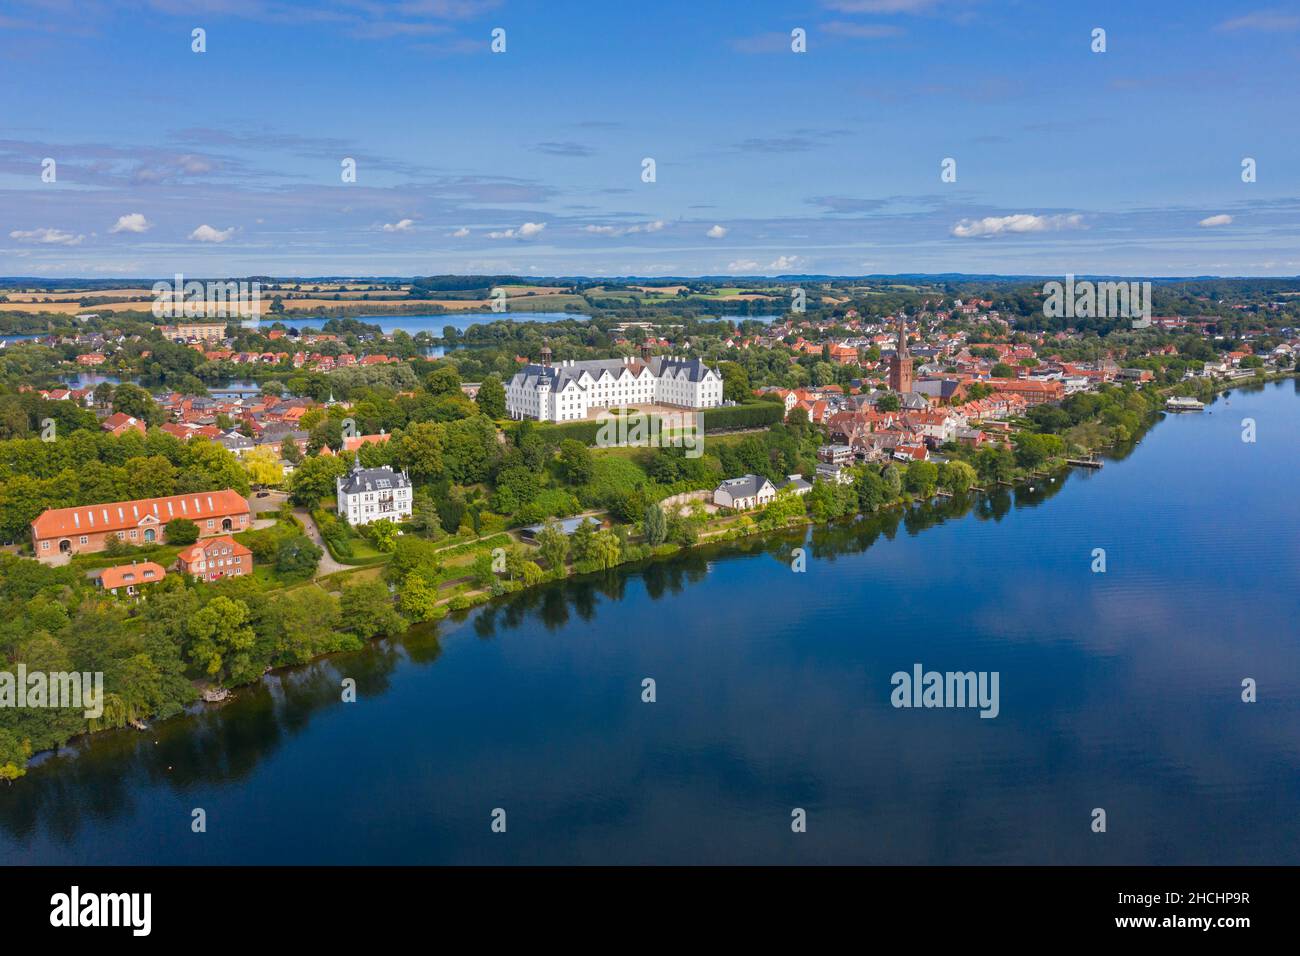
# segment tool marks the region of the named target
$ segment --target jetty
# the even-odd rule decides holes
[[[1093,457],[1088,459],[1070,458],[1066,459],[1067,464],[1074,466],[1088,468],[1099,469],[1103,467],[1103,462],[1098,458]]]

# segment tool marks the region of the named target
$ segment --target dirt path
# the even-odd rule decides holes
[[[318,578],[341,571],[355,570],[353,566],[344,565],[334,560],[323,540],[318,528],[308,511],[302,508],[295,508],[293,513],[298,520],[302,522],[304,532],[314,544],[318,546],[323,552],[314,578]]]

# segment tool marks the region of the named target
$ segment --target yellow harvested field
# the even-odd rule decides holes
[[[7,303],[0,303],[0,311],[20,311],[30,313],[43,313],[73,315],[83,313],[107,313],[132,310],[150,312],[152,300],[132,303],[123,302],[104,304],[97,303],[91,306],[82,306],[76,301],[67,301],[47,303],[41,302],[34,303],[13,301],[13,296],[10,296],[11,301]]]
[[[45,299],[50,299],[75,302],[83,298],[104,298],[108,300],[120,299],[132,296],[152,296],[152,290],[140,288],[124,289],[87,290],[71,292],[4,292],[10,302],[33,302]]]

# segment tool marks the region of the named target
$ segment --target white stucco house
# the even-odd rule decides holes
[[[413,509],[412,485],[406,472],[394,472],[390,466],[366,469],[358,461],[347,475],[336,479],[337,506],[338,514],[354,527],[378,520],[387,519],[395,522],[411,517]]]
[[[770,480],[762,476],[750,474],[738,478],[728,479],[720,483],[714,491],[713,499],[714,505],[737,510],[746,510],[766,505],[776,497],[776,489]]]

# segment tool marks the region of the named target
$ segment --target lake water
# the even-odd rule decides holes
[[[379,326],[386,335],[400,329],[411,335],[424,331],[440,338],[446,326],[451,326],[462,332],[472,325],[503,321],[551,323],[568,319],[586,321],[587,317],[580,314],[560,312],[529,312],[520,310],[503,313],[483,312],[468,313],[460,312],[426,315],[388,315],[350,316],[358,321]],[[280,320],[287,326],[299,328],[321,328],[327,319],[323,317],[285,318]],[[263,320],[262,325],[267,325],[273,320]]]
[[[0,793],[0,863],[857,863],[1300,864],[1300,497],[1300,389],[1290,380],[1220,400],[1204,413],[1166,417],[1122,460],[1060,481],[807,534],[807,572],[793,573],[790,552],[804,533],[693,552],[677,560],[534,590],[438,628],[273,677],[229,704],[140,731],[107,733],[46,761]],[[927,669],[999,672],[1000,715],[986,720],[973,709],[894,709],[890,676],[918,663]],[[356,678],[359,702],[340,703],[339,681]],[[791,833],[792,808],[808,811],[807,833]],[[1242,679],[1258,681],[1258,703],[1241,702]],[[190,832],[191,809],[207,811],[207,833]],[[1106,809],[1107,833],[1090,832],[1093,808]],[[507,833],[490,832],[493,808],[507,811]],[[656,680],[656,703],[640,701],[645,677]],[[1106,549],[1106,573],[1092,573],[1096,548]],[[1242,442],[1244,418],[1254,419],[1257,441]]]

